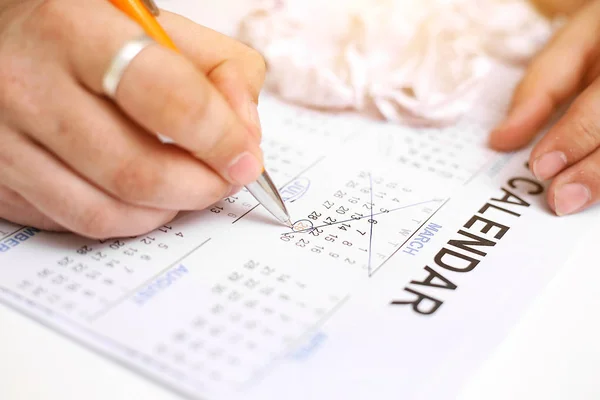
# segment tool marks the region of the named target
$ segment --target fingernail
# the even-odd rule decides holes
[[[261,165],[255,156],[248,152],[245,152],[232,162],[228,170],[229,175],[232,181],[239,186],[243,186],[256,180],[262,171]]]
[[[533,173],[538,180],[546,180],[551,178],[557,174],[564,169],[567,164],[567,158],[565,154],[559,151],[553,151],[539,157],[534,161],[533,166]]]
[[[555,195],[555,213],[560,216],[574,213],[579,210],[591,200],[591,191],[585,186],[578,183],[570,183],[564,185],[556,190]]]
[[[257,104],[250,100],[248,108],[249,120],[254,126],[256,130],[256,136],[260,138],[262,130]]]

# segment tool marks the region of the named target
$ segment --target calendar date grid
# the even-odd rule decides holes
[[[346,295],[328,294],[321,289],[314,290],[307,282],[294,277],[289,273],[256,260],[248,260],[243,266],[231,271],[210,286],[211,302],[184,327],[173,332],[171,336],[157,344],[155,350],[156,354],[181,368],[189,368],[194,376],[217,385],[241,385],[253,379],[274,360],[323,319]]]

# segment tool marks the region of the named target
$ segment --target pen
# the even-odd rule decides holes
[[[111,3],[126,14],[140,25],[150,37],[160,44],[175,51],[179,51],[176,46],[156,19],[160,11],[153,0],[110,0]],[[291,228],[293,226],[288,212],[278,190],[264,168],[262,173],[256,181],[246,186],[246,188],[256,199],[263,206],[276,218],[282,223]]]

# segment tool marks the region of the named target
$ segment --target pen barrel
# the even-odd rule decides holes
[[[175,51],[178,51],[177,47],[167,34],[151,12],[141,0],[109,0],[113,5],[126,14],[140,25],[149,36],[154,39],[157,43]]]

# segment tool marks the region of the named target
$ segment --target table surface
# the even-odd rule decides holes
[[[560,271],[546,289],[536,300],[510,334],[469,381],[460,396],[460,400],[501,399],[600,399],[600,328],[600,290],[595,282],[600,282],[600,268],[595,247],[600,237],[600,221],[591,220],[586,228],[589,232],[573,252],[573,257]],[[0,304],[0,399],[38,400],[43,399],[118,399],[171,400],[182,399],[170,391],[78,344]],[[223,11],[237,0],[221,1],[218,6],[200,10],[197,2],[179,3],[175,0],[165,0],[158,3],[179,11],[208,26],[226,32],[230,22],[223,19]],[[237,15],[243,14],[238,6]]]

